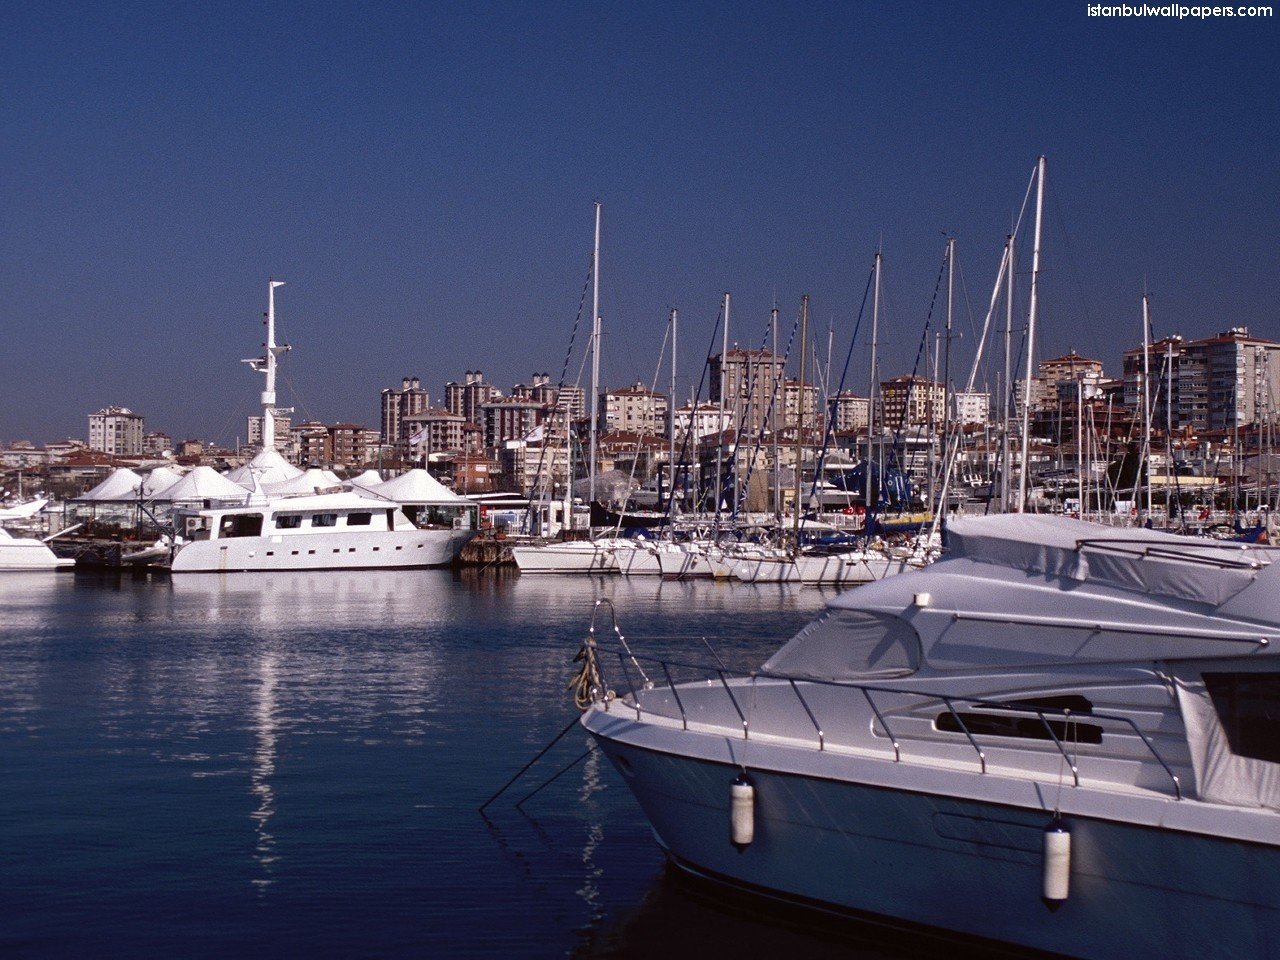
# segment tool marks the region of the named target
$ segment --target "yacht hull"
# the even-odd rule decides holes
[[[1171,956],[1280,958],[1280,851],[1275,847],[1089,818],[1071,816],[1072,858],[1069,899],[1053,910],[1042,901],[1042,835],[1050,816],[1045,811],[750,767],[751,745],[738,744],[755,790],[754,840],[740,851],[730,841],[730,783],[742,770],[731,764],[672,754],[620,741],[591,731],[631,788],[672,861],[686,871],[773,897],[849,915],[872,915],[969,937],[1002,941],[1019,947],[1102,960],[1166,960]]]
[[[613,550],[601,546],[591,541],[570,541],[562,543],[517,546],[512,548],[513,558],[522,574],[554,574],[569,573],[604,574],[617,572],[618,566]]]
[[[0,542],[0,571],[6,572],[27,571],[45,571],[72,568],[75,560],[59,558],[46,544],[34,539],[23,539],[11,538]]]
[[[792,559],[745,559],[735,567],[735,576],[745,582],[791,582],[815,585],[854,585],[871,582],[912,569],[910,562],[875,553],[855,553],[820,555],[802,555]]]
[[[259,537],[242,537],[192,541],[182,546],[173,557],[171,573],[224,572],[291,570],[410,568],[447,566],[454,561],[464,545],[476,534],[470,530],[416,530],[345,533],[338,537],[328,534],[296,534]]]

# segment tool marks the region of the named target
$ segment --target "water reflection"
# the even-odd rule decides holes
[[[251,790],[259,802],[251,814],[256,836],[255,859],[261,869],[261,876],[253,879],[252,883],[262,892],[271,884],[275,861],[275,840],[270,831],[270,821],[275,811],[275,796],[272,779],[275,772],[277,731],[275,714],[276,710],[277,657],[269,652],[260,659],[258,668],[259,686],[254,708],[256,742],[252,756]]]

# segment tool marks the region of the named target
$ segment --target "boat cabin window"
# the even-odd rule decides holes
[[[959,703],[955,712],[944,710],[935,717],[935,729],[946,732],[962,733],[966,731],[973,736],[1007,737],[1048,741],[1055,738],[1065,744],[1101,744],[1103,731],[1101,726],[1076,720],[1074,714],[1088,715],[1092,710],[1092,703],[1086,698],[1074,695],[1009,700],[1007,705],[985,704],[966,710]],[[1071,710],[1073,717],[1056,716],[1046,712],[1043,721],[1039,715],[1020,711],[1037,709],[1048,711]],[[1019,711],[1015,716],[991,712],[1000,710]]]
[[[322,514],[314,514],[311,518],[311,527],[335,527],[337,524],[337,513],[324,513]]]
[[[368,526],[371,524],[372,512],[355,512],[347,515],[347,526]]]
[[[263,514],[233,514],[223,516],[220,523],[219,532],[219,538],[255,537],[261,535],[264,519]]]
[[[453,528],[458,518],[465,516],[468,510],[467,506],[417,505],[410,504],[401,507],[405,515],[418,529],[437,528]]]
[[[1231,751],[1238,756],[1271,762],[1280,763],[1280,673],[1248,673],[1204,673],[1203,677],[1210,697],[1226,734]]]
[[[278,514],[275,518],[275,527],[278,529],[297,529],[301,527],[303,516],[302,514],[292,513],[294,514]]]

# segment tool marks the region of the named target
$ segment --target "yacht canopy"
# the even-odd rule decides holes
[[[948,554],[1043,575],[1065,577],[1072,580],[1110,583],[1123,588],[1217,606],[1252,582],[1257,566],[1269,564],[1276,552],[1255,546],[1187,537],[1139,528],[1117,528],[1061,517],[1018,514],[956,519],[946,527]]]
[[[949,530],[947,554],[925,570],[900,574],[850,590],[831,601],[829,615],[797,635],[764,665],[769,672],[835,681],[883,676],[885,670],[911,671],[913,660],[933,671],[995,671],[1093,663],[1141,663],[1248,656],[1258,659],[1280,655],[1280,610],[1273,601],[1280,588],[1280,566],[1265,549],[1136,530],[1123,530],[1062,518],[1009,515],[956,521]]]
[[[330,471],[312,468],[290,479],[277,482],[261,484],[265,493],[271,496],[313,495],[318,493],[339,491],[342,487],[342,480]]]
[[[77,501],[89,501],[96,502],[137,500],[143,484],[143,478],[129,468],[118,468],[99,484],[75,499]]]
[[[214,499],[237,499],[242,500],[248,495],[248,490],[216,472],[213,468],[206,466],[198,466],[162,492],[156,499],[177,503],[191,503]]]
[[[256,455],[246,464],[227,473],[226,478],[247,488],[253,488],[253,477],[257,477],[258,482],[263,485],[280,482],[298,477],[303,473],[301,469],[289,463],[274,449],[265,449]]]
[[[381,497],[403,504],[422,504],[426,505],[449,504],[470,504],[469,500],[452,492],[423,469],[415,468],[393,479],[366,487],[362,489]]]

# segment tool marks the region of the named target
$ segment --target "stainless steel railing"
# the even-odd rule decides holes
[[[986,754],[975,733],[969,727],[955,705],[983,707],[1000,712],[998,716],[1024,715],[1037,717],[1071,774],[1075,786],[1079,786],[1078,743],[1064,743],[1048,718],[1056,718],[1068,731],[1072,724],[1083,722],[1120,725],[1137,737],[1168,776],[1175,800],[1182,800],[1180,779],[1149,739],[1130,717],[1094,712],[1085,713],[986,698],[947,695],[903,687],[797,677],[782,674],[733,671],[721,664],[713,666],[635,654],[629,649],[597,648],[600,655],[616,654],[628,691],[621,700],[612,700],[603,692],[609,685],[604,683],[598,701],[607,712],[615,702],[635,710],[637,720],[643,719],[645,698],[659,692],[670,691],[684,730],[689,729],[689,714],[671,669],[694,671],[703,675],[710,684],[723,689],[741,726],[743,740],[751,738],[750,716],[743,709],[731,679],[748,681],[753,685],[759,680],[782,681],[791,690],[815,730],[818,751],[826,750],[827,740],[824,727],[801,686],[836,688],[862,694],[892,746],[895,763],[903,761],[901,742],[894,733],[874,695],[916,698],[926,703],[934,701],[946,709],[973,749],[981,774],[987,773]],[[667,686],[655,686],[644,673],[640,662],[657,664]],[[646,678],[639,688],[632,680],[632,666]],[[670,718],[669,714],[650,709],[651,714]],[[1077,748],[1068,753],[1068,744]]]

